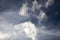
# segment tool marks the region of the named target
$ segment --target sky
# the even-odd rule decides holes
[[[0,0],[0,40],[60,40],[60,0]]]

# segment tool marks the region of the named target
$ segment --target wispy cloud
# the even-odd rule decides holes
[[[56,36],[60,36],[60,31],[56,30],[52,29],[54,30],[46,30],[46,27],[45,26],[41,26],[43,27],[38,28],[38,32],[39,30],[41,34],[42,32],[42,36],[44,34],[45,35]]]
[[[42,5],[40,4],[38,4],[37,0],[35,0],[32,2],[33,6],[32,5],[33,10],[40,9]]]
[[[25,5],[24,3],[20,9],[19,14],[21,16],[28,16],[28,11],[27,13],[28,9],[27,4],[26,2]]]
[[[46,13],[41,10],[39,15],[37,17],[41,22],[43,19],[47,19]]]
[[[45,6],[47,9],[49,5],[50,7],[54,2],[54,0],[48,0],[45,5]]]
[[[37,10],[38,10],[43,6],[36,1],[38,0],[34,0],[32,3],[32,7],[27,6],[29,5],[26,1],[25,5],[23,2],[21,9],[20,7],[19,15],[22,16],[29,16],[30,13],[27,11],[31,10],[31,12],[36,12],[34,11]],[[33,14],[34,13],[32,13],[32,14]]]

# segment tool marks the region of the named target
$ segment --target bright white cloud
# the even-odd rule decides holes
[[[48,0],[45,5],[46,8],[54,3],[54,0]]]
[[[26,34],[28,37],[32,38],[32,40],[35,40],[37,34],[37,30],[35,25],[33,23],[29,22],[25,22],[17,25],[15,25],[15,29],[17,30],[21,30],[19,31],[23,30]]]
[[[0,32],[0,40],[7,38],[11,37],[10,36],[8,33],[4,33]]]
[[[28,16],[27,10],[28,11],[27,3],[25,3],[25,5],[24,3],[20,9],[19,14],[21,16]]]

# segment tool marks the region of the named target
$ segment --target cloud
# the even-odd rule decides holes
[[[13,24],[9,24],[8,22],[4,21],[2,22],[0,22],[0,31],[5,32],[6,32],[10,31],[13,27],[12,28]]]
[[[25,39],[29,39],[27,37],[25,37],[26,35],[23,32],[20,33],[19,32],[18,30],[14,29],[14,25],[13,24],[9,24],[8,22],[4,21],[3,22],[0,22],[0,40],[14,40],[15,39],[16,40],[16,39],[22,39],[23,40],[23,38]],[[22,38],[22,37],[24,37]]]
[[[39,15],[36,17],[41,21],[45,19],[47,19],[46,13],[41,10]]]
[[[54,30],[46,30],[45,26],[41,26],[43,27],[38,28],[38,30],[40,33],[46,35],[44,36],[48,35],[53,36],[58,36],[59,38],[60,34],[60,31],[56,30],[52,29]]]
[[[38,0],[34,0],[32,3],[32,8],[27,5],[29,5],[26,1],[25,5],[24,3],[20,9],[20,11],[18,12],[20,16],[30,16],[28,15],[31,13],[34,14],[32,13],[36,11],[34,10],[38,10],[43,6],[36,1]],[[29,13],[29,12],[27,11],[32,11]]]
[[[15,11],[13,12],[12,11],[5,11],[5,12],[2,12],[3,14],[0,15],[0,32],[7,33],[9,35],[9,38],[7,37],[7,38],[4,38],[4,40],[14,40],[14,39],[17,40],[17,39],[20,39],[20,40],[26,40],[27,39],[28,40],[28,39],[30,40],[28,37],[25,37],[26,35],[24,34],[24,32],[19,33],[19,31],[17,31],[14,29],[14,23],[16,24],[16,22],[21,21],[19,20],[21,18],[21,20],[23,21],[22,19],[22,17],[19,16],[15,13]],[[16,20],[15,22],[12,22],[12,21]],[[9,22],[9,19],[12,23]],[[19,23],[21,23],[19,22]],[[23,18],[24,19],[24,18]],[[16,19],[17,19],[17,20]],[[23,38],[22,38],[23,37]]]
[[[46,13],[42,11],[44,10],[41,9],[42,5],[43,4],[40,4],[36,1],[38,0],[34,0],[32,3],[33,5],[32,6],[32,10],[34,10],[35,14],[33,14],[33,16],[36,16],[38,20],[41,20],[39,21],[46,19],[47,19]],[[38,16],[36,14],[40,14]],[[39,10],[39,11],[38,12],[38,10]]]
[[[30,10],[30,8],[28,7],[29,4],[28,3],[23,4],[22,7],[20,8],[20,10],[19,10],[19,14],[17,14],[17,12],[14,11],[10,11],[11,10],[1,13],[2,15],[0,15],[0,39],[2,40],[3,38],[4,40],[31,40],[29,38],[32,38],[33,40],[36,40],[37,39],[36,36],[44,36],[44,37],[42,37],[43,38],[43,40],[45,40],[46,37],[48,39],[50,40],[51,38],[53,38],[53,36],[59,36],[60,37],[60,30],[54,30],[54,29],[53,30],[47,30],[48,28],[47,27],[45,28],[45,26],[42,27],[40,27],[41,25],[39,26],[39,28],[38,27],[36,29],[35,23],[38,24],[38,21],[40,21],[41,22],[43,19],[47,18],[46,13],[45,12],[43,12],[43,10],[40,9],[42,7],[42,4],[39,4],[37,1],[37,0],[35,0],[32,2],[33,5],[32,5],[32,8],[31,9],[32,12],[31,12],[33,15],[32,16],[35,16],[30,18],[31,18],[34,22],[30,22],[31,21],[23,22],[23,23],[21,23],[21,19],[23,21],[23,20],[31,20],[26,18],[25,16],[29,16],[29,13],[28,12]],[[47,1],[47,3],[45,5],[47,9],[48,6],[52,5],[50,4],[50,0]],[[39,10],[40,12],[38,16],[37,15],[35,15],[35,13],[33,13],[34,11],[37,13],[39,12],[36,12],[36,10]],[[41,37],[38,37],[39,40],[41,39],[42,40]],[[24,17],[21,17],[21,16],[24,16]],[[13,22],[10,24],[10,22]],[[19,22],[19,24],[16,23]],[[47,37],[47,35],[50,35]],[[50,38],[51,35],[52,37]],[[38,35],[37,33],[39,33]],[[37,18],[34,18],[37,17]],[[39,30],[37,31],[37,30]],[[52,1],[52,0],[51,0]],[[37,18],[38,18],[38,19]],[[37,19],[37,20],[36,19]],[[35,21],[36,20],[36,21]],[[33,23],[34,23],[34,24]],[[13,24],[14,24],[14,25]],[[15,24],[16,24],[16,25]],[[43,25],[43,24],[42,24]],[[39,39],[40,38],[40,39]],[[50,39],[49,38],[50,38]]]
[[[13,11],[9,10],[7,11],[1,12],[0,16],[0,20],[1,22],[5,21],[11,24],[15,24],[20,23],[24,21],[27,21],[25,20],[29,17],[23,17],[18,14],[18,11]]]
[[[8,21],[7,23],[6,16],[0,16],[1,17],[0,20],[0,40],[8,40],[12,35],[14,38],[15,32],[13,24],[10,24]],[[7,14],[6,13],[6,15],[7,15]]]
[[[8,33],[4,33],[0,32],[0,40],[2,40],[8,38],[9,38],[10,35]]]
[[[26,22],[16,25],[15,26],[16,31],[17,30],[24,31],[28,37],[32,38],[32,40],[35,40],[37,34],[37,30],[35,25],[33,23],[29,22]]]
[[[54,2],[54,0],[48,0],[45,5],[45,6],[47,9],[49,5],[50,7]]]
[[[40,9],[42,5],[38,4],[37,0],[35,0],[32,2],[33,6],[32,5],[33,10],[38,9]]]
[[[20,9],[19,14],[21,16],[28,16],[27,10],[28,11],[27,3],[25,3],[25,5],[24,3]]]

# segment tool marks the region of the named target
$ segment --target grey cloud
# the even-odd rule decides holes
[[[21,17],[18,13],[17,11],[3,11],[5,12],[1,12],[0,16],[0,20],[3,21],[7,21],[8,23],[15,24],[20,23],[24,21],[27,21],[25,20],[29,17]]]

